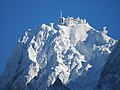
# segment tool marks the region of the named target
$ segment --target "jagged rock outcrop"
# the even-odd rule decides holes
[[[56,78],[56,80],[53,85],[52,85],[47,89],[50,90],[71,90],[66,86],[65,86],[59,78],[60,77]]]

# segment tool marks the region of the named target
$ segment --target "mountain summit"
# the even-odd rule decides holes
[[[63,16],[59,18],[59,23],[58,21],[57,29],[54,28],[54,23],[50,23],[50,25],[43,24],[39,26],[32,30],[30,29],[24,33],[24,35],[18,39],[18,42],[13,52],[6,65],[5,69],[0,78],[0,90],[57,90],[55,89],[62,90],[93,90],[94,88],[97,84],[99,80],[101,72],[107,60],[108,55],[111,53],[113,47],[116,42],[117,41],[113,39],[107,35],[107,31],[104,27],[103,31],[99,31],[90,26],[86,20],[84,19],[69,17],[65,18]]]

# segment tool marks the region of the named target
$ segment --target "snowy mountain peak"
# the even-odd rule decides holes
[[[52,85],[56,85],[55,83],[58,76],[60,78],[57,80],[62,82],[63,86],[63,88],[66,88],[66,86],[72,90],[79,90],[83,90],[82,88],[84,88],[84,90],[88,90],[93,89],[98,81],[101,70],[104,65],[106,61],[107,56],[111,53],[112,47],[117,42],[106,34],[106,28],[104,28],[104,33],[97,30],[96,30],[87,23],[85,19],[76,18],[76,19],[69,17],[65,18],[60,16],[58,25],[58,29],[54,29],[54,23],[50,23],[50,26],[45,24],[42,24],[41,26],[34,28],[36,29],[26,31],[23,36],[19,38],[17,45],[8,61],[5,69],[2,75],[1,74],[0,83],[1,83],[0,88],[2,90],[23,90],[21,89],[28,90],[43,90],[48,89]],[[91,77],[95,77],[94,79]],[[97,77],[96,75],[97,72]]]

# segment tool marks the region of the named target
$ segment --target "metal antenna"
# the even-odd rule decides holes
[[[60,12],[60,17],[62,17],[62,9]]]

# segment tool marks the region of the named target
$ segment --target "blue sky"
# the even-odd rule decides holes
[[[3,70],[3,69],[15,46],[18,38],[23,35],[24,32],[29,28],[35,28],[33,27],[43,24],[41,23],[45,23],[50,24],[48,23],[53,22],[57,23],[59,16],[59,11],[62,10],[63,12],[63,16],[67,17],[68,16],[79,17],[87,19],[90,25],[99,30],[103,30],[102,29],[103,26],[107,26],[109,31],[109,36],[114,37],[112,38],[119,39],[120,37],[120,32],[119,28],[120,24],[120,0],[0,0],[0,74]]]

